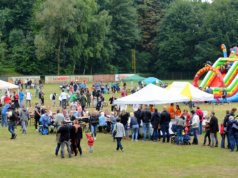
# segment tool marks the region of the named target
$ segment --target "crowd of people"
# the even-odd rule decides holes
[[[116,150],[123,150],[122,141],[124,137],[128,140],[137,141],[141,139],[144,141],[149,140],[153,141],[171,142],[180,145],[185,145],[190,144],[190,137],[193,136],[192,144],[196,145],[199,144],[198,138],[205,129],[203,146],[207,144],[212,147],[218,147],[218,133],[221,133],[221,148],[226,148],[225,141],[227,139],[227,147],[233,152],[236,146],[238,152],[238,122],[235,118],[236,108],[234,108],[230,111],[227,111],[224,121],[219,125],[218,120],[214,112],[206,115],[199,106],[189,112],[186,109],[182,111],[179,105],[174,105],[172,102],[169,107],[164,106],[161,112],[153,105],[149,105],[133,107],[134,112],[129,113],[122,107],[115,106],[113,103],[116,98],[114,95],[115,89],[113,88],[110,89],[107,85],[94,84],[92,89],[88,88],[85,82],[82,83],[72,82],[68,85],[61,85],[61,92],[58,97],[59,99],[59,105],[56,104],[56,98],[57,94],[53,91],[49,98],[52,101],[52,107],[46,107],[44,105],[44,98],[43,85],[39,82],[40,89],[38,94],[40,99],[39,103],[35,103],[33,114],[28,111],[27,107],[31,107],[32,94],[26,85],[26,91],[24,94],[22,88],[18,93],[14,92],[10,95],[7,91],[5,96],[1,98],[3,105],[1,113],[2,117],[2,127],[7,127],[11,135],[11,139],[16,139],[16,134],[14,130],[17,124],[21,125],[23,134],[27,134],[27,126],[30,115],[33,115],[35,120],[35,129],[43,135],[47,135],[51,132],[57,132],[57,144],[55,152],[57,156],[61,146],[61,157],[64,158],[64,147],[66,146],[70,158],[74,153],[76,157],[78,153],[82,156],[82,149],[80,144],[83,137],[83,128],[87,132],[86,137],[88,141],[89,151],[92,154],[94,141],[97,139],[97,131],[102,132],[111,133],[113,141],[117,142]],[[109,93],[111,90],[111,96],[108,101],[111,106],[110,110],[103,108],[102,102],[105,102],[104,94]],[[126,86],[124,84],[121,92],[123,96],[126,95]],[[52,108],[53,106],[58,108],[55,114]]]

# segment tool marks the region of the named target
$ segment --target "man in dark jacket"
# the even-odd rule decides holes
[[[12,111],[9,111],[10,115],[9,113],[9,120],[8,129],[11,134],[11,138],[9,139],[16,139],[17,134],[15,134],[14,129],[16,125],[16,123],[19,117],[18,116],[17,111],[16,113],[15,108],[12,108]]]
[[[141,117],[142,113],[140,107],[138,110],[134,112],[134,115],[137,119],[137,121],[139,125],[139,128],[141,126],[141,122],[142,118]]]
[[[148,138],[150,141],[151,137],[150,129],[151,117],[151,113],[148,108],[147,105],[144,110],[141,115],[141,116],[143,123],[144,139],[145,142],[146,140],[146,135],[148,131]]]
[[[65,145],[67,146],[67,150],[68,152],[69,158],[71,158],[71,154],[70,141],[70,130],[69,126],[67,126],[65,121],[64,120],[61,124],[61,126],[57,132],[58,133],[60,134],[60,138],[59,140],[61,144],[61,158],[64,158],[64,149]]]
[[[153,129],[153,141],[157,141],[158,137],[160,140],[160,130],[159,125],[160,119],[160,115],[157,109],[155,109],[155,111],[152,116],[151,122]]]
[[[211,143],[211,147],[214,147],[214,138],[216,142],[215,144],[215,147],[219,146],[218,145],[217,133],[219,130],[218,120],[215,116],[215,114],[213,111],[211,114],[210,125],[210,129]]]
[[[163,136],[163,142],[165,142],[165,138],[167,135],[167,141],[168,143],[170,138],[169,129],[169,124],[171,119],[170,118],[170,114],[168,112],[166,107],[164,107],[163,110],[160,115],[160,125]]]

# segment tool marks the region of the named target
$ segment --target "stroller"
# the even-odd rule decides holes
[[[171,129],[174,134],[170,134],[171,142],[172,144],[176,144],[178,142],[177,137],[177,127],[174,123],[171,128]]]
[[[186,145],[191,145],[190,140],[190,135],[189,134],[185,134],[183,137],[183,144]]]
[[[40,119],[39,132],[43,135],[48,135],[49,133],[49,124],[50,120],[49,122],[48,117],[45,116],[44,118],[44,114]]]
[[[172,128],[171,129],[174,133],[175,134],[171,136],[171,143],[175,144],[184,145],[191,145],[190,141],[190,137],[189,134],[185,133],[182,137],[178,137],[177,128],[177,126],[176,125],[172,125]],[[186,127],[185,130],[187,130]]]

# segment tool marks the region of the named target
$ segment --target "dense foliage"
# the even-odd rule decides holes
[[[132,50],[136,50],[137,67],[137,72],[158,74],[173,72],[195,71],[201,67],[207,60],[215,61],[222,54],[219,47],[221,43],[225,43],[228,48],[238,43],[238,38],[237,34],[238,28],[238,1],[230,0],[214,0],[211,4],[203,2],[199,0],[10,0],[0,0],[0,70],[4,67],[13,67],[19,72],[23,74],[84,74],[107,73],[128,73],[133,71],[131,63],[132,59]]]

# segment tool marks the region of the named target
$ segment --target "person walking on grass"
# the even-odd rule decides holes
[[[64,120],[61,124],[61,126],[58,130],[57,133],[60,134],[60,140],[59,138],[61,150],[61,158],[64,158],[64,149],[65,145],[66,145],[69,157],[69,158],[73,157],[71,155],[70,140],[70,130],[69,126],[67,126],[65,121]]]
[[[9,111],[8,114],[9,120],[8,129],[11,134],[11,138],[9,139],[16,139],[17,133],[16,135],[14,128],[15,130],[16,123],[18,119],[18,116],[16,111],[15,108],[12,108],[12,111]]]
[[[31,103],[32,95],[29,90],[26,90],[26,108],[28,104],[29,106],[30,107],[31,107]]]
[[[75,155],[76,157],[79,150],[80,156],[82,156],[82,152],[81,143],[82,137],[83,139],[82,129],[78,122],[78,120],[74,120],[74,125],[73,125],[75,128],[75,147],[76,145],[75,149],[76,147],[75,151]]]
[[[39,130],[37,129],[39,124],[39,122],[41,115],[41,109],[39,104],[37,103],[35,103],[34,114],[35,124],[35,128],[37,132]]]
[[[29,118],[29,113],[27,109],[26,109],[24,105],[22,105],[22,107],[19,117],[20,115],[20,120],[22,128],[22,134],[26,134],[26,130],[28,125],[28,121],[30,117]]]
[[[218,144],[217,133],[219,130],[218,120],[216,116],[215,118],[215,113],[213,112],[211,112],[210,127],[211,143],[211,147],[214,147],[214,139],[215,141],[215,147],[218,147]]]
[[[86,133],[86,137],[88,142],[89,149],[89,153],[93,153],[93,152],[94,138],[93,138],[91,133]]]
[[[120,119],[118,117],[117,122],[114,127],[113,132],[116,132],[115,137],[117,141],[117,145],[116,149],[118,152],[119,148],[122,152],[123,151],[123,147],[121,142],[123,137],[124,137],[126,136],[124,127],[122,123],[120,123]]]

